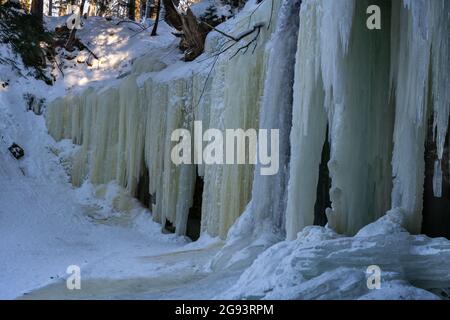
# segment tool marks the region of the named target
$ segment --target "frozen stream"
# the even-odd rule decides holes
[[[175,273],[165,274],[165,272],[153,276],[122,279],[111,279],[101,278],[89,279],[83,282],[81,290],[67,290],[65,281],[61,281],[36,290],[21,298],[26,299],[136,299],[211,299],[237,281],[240,272],[205,273],[192,267]],[[211,254],[217,251],[218,245],[206,249],[185,251],[147,257],[138,257],[135,262],[144,265],[165,264],[168,270],[170,265],[179,264],[187,260],[194,260],[198,263],[207,262]]]

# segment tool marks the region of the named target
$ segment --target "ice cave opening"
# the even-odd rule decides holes
[[[422,233],[432,237],[445,237],[450,240],[450,150],[449,146],[450,134],[450,120],[449,123],[442,158],[443,159],[439,160],[438,152],[435,139],[434,115],[431,115],[428,124],[428,129],[425,147],[425,179],[424,184]]]

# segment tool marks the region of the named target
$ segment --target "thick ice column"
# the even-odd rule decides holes
[[[162,210],[162,196],[160,187],[163,185],[164,155],[164,147],[166,127],[166,107],[168,99],[168,86],[161,86],[159,82],[155,81],[150,77],[144,84],[145,99],[148,103],[146,125],[145,150],[145,161],[149,170],[149,191],[156,203],[153,209],[153,219],[158,222],[162,222],[162,218],[161,214]]]
[[[86,89],[80,96],[80,126],[81,147],[74,156],[71,177],[73,185],[78,186],[82,184],[89,173],[90,155],[91,145],[94,138],[94,133],[96,129],[93,125],[92,120],[96,111],[96,109],[98,98],[97,93],[92,89]]]
[[[264,229],[275,230],[283,234],[285,230],[285,217],[287,197],[287,186],[289,174],[289,164],[291,151],[289,137],[292,125],[292,114],[294,71],[292,67],[295,63],[299,25],[299,12],[301,0],[284,0],[277,14],[278,18],[276,28],[266,48],[268,59],[262,106],[260,113],[260,128],[269,130],[274,129],[279,130],[279,150],[269,144],[269,149],[273,155],[278,151],[279,171],[276,175],[268,176],[261,175],[261,166],[259,162],[255,169],[255,175],[252,189],[252,205],[250,210],[254,216],[255,225],[254,232],[259,233]]]
[[[184,234],[185,223],[193,197],[193,185],[195,181],[195,165],[182,164],[177,166],[172,162],[171,155],[172,148],[175,144],[171,140],[171,135],[174,130],[182,128],[193,132],[192,127],[193,123],[191,93],[191,79],[180,79],[170,81],[168,94],[169,98],[169,104],[167,105],[166,124],[164,159],[163,181],[162,200],[162,215],[164,223],[164,217],[178,226],[177,233]]]
[[[403,207],[408,216],[408,230],[416,233],[420,232],[422,219],[424,168],[424,147],[427,131],[427,119],[433,110],[438,154],[438,158],[442,160],[442,154],[448,123],[450,103],[450,94],[448,88],[448,77],[450,73],[449,58],[450,3],[444,0],[430,1],[421,0],[415,1],[405,1],[394,1],[395,14],[392,21],[400,21],[392,31],[392,82],[395,90],[396,112],[393,163],[394,188],[392,194],[393,206]]]
[[[118,152],[117,150],[119,133],[118,129],[119,127],[119,92],[118,88],[113,87],[102,91],[98,94],[98,98],[92,121],[91,126],[95,126],[95,130],[91,129],[93,139],[90,149],[90,176],[93,183],[98,184],[106,183],[115,179],[116,175],[117,156]]]
[[[213,164],[204,166],[204,189],[202,205],[201,231],[213,236],[217,236],[219,233],[219,216],[217,209],[220,205],[220,192],[214,189],[218,189],[218,185],[223,177],[223,165],[217,164]],[[217,63],[214,70],[214,76],[211,82],[211,88],[209,114],[209,120],[208,118],[209,127],[219,129],[223,128],[223,124],[221,121],[224,110],[224,90],[225,64],[221,63]]]
[[[49,132],[52,137],[56,140],[60,140],[66,138],[68,138],[65,133],[65,127],[66,123],[64,121],[64,115],[66,111],[65,105],[67,97],[63,98],[58,98],[53,101],[46,109],[46,124]]]
[[[64,98],[56,98],[49,107],[46,114],[46,122],[49,132],[56,140],[67,139],[72,139],[74,143],[79,144],[81,143],[81,120],[82,122],[81,110],[83,103],[83,99],[77,96],[70,95]]]
[[[123,80],[119,89],[119,124],[118,129],[119,131],[117,155],[118,157],[116,171],[116,179],[119,185],[127,186],[129,192],[134,196],[137,186],[144,164],[144,149],[146,122],[146,102],[142,100],[143,94],[143,89],[139,87],[136,82],[136,76],[133,75]]]
[[[366,9],[371,4],[378,4],[385,15],[389,17],[390,7],[386,2],[351,1],[305,1],[302,6],[300,17],[301,22],[295,81],[293,130],[291,136],[292,154],[286,229],[291,240],[305,226],[313,223],[316,192],[322,148],[324,142],[327,122],[330,128],[331,159],[328,165],[332,182],[330,193],[332,207],[327,213],[329,226],[342,233],[354,234],[363,226],[381,216],[390,206],[391,175],[390,159],[394,109],[389,103],[389,20],[383,19],[383,30],[371,31],[366,28]]]
[[[352,31],[347,54],[342,58],[340,77],[333,85],[333,117],[331,121],[331,158],[329,166],[332,183],[330,194],[333,209],[327,213],[329,225],[339,232],[351,234],[355,234],[359,229],[383,215],[390,208],[391,174],[391,163],[394,108],[389,102],[390,29],[389,24],[390,3],[382,2],[356,1]],[[366,9],[371,4],[378,4],[383,12],[381,30],[373,31],[365,27],[367,18]]]
[[[144,130],[145,134],[143,138],[145,164],[149,172],[149,192],[154,203],[152,207],[153,219],[163,224],[168,221],[174,224],[177,234],[184,234],[189,211],[192,204],[194,185],[196,176],[195,165],[187,164],[176,165],[172,162],[171,155],[172,148],[177,143],[171,141],[172,132],[177,129],[188,129],[191,133],[194,119],[192,95],[192,76],[183,77],[179,75],[169,79],[154,73],[143,81],[143,88],[138,92],[142,97],[142,105],[143,111],[141,115],[145,120]]]
[[[288,239],[294,239],[299,231],[305,226],[314,224],[314,207],[316,196],[316,187],[319,176],[319,167],[323,142],[326,137],[327,116],[324,106],[324,96],[322,79],[320,67],[321,61],[320,41],[321,14],[318,6],[308,2],[304,2],[301,7],[300,20],[300,32],[298,40],[295,69],[295,76],[293,106],[293,124],[290,137],[291,145],[290,178],[288,192],[288,203],[286,215],[286,234]]]
[[[270,40],[265,47],[266,63],[264,86],[261,105],[259,112],[259,128],[268,130],[279,129],[279,149],[271,145],[270,136],[266,138],[272,156],[279,156],[279,172],[271,176],[261,176],[261,164],[255,165],[254,178],[252,185],[251,200],[244,212],[233,225],[228,233],[226,246],[213,258],[211,265],[213,269],[229,269],[235,267],[241,268],[251,263],[263,250],[284,238],[284,224],[287,194],[287,186],[290,151],[289,133],[291,129],[292,109],[292,100],[295,57],[298,31],[300,1],[294,0],[283,0],[274,13],[277,17],[275,24],[275,30],[272,34]]]
[[[291,129],[292,113],[292,102],[294,75],[295,56],[297,45],[300,1],[292,0],[283,0],[277,14],[278,18],[275,30],[270,40],[266,46],[266,53],[268,57],[262,104],[259,117],[260,121],[259,128],[268,130],[275,129],[279,130],[279,145],[277,149],[268,142],[270,151],[274,155],[278,151],[279,163],[279,172],[271,176],[261,176],[261,164],[256,165],[254,173],[254,180],[252,186],[252,200],[247,208],[245,215],[232,229],[229,234],[229,243],[235,242],[239,239],[245,239],[253,242],[255,238],[267,236],[267,232],[280,238],[284,235],[286,202],[287,198],[287,187],[290,150],[289,134]]]

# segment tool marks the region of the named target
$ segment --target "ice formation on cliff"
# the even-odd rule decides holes
[[[390,206],[389,195],[391,180],[391,171],[390,167],[394,109],[389,103],[389,29],[386,25],[381,31],[373,32],[365,27],[367,1],[345,1],[341,2],[321,1],[306,1],[301,10],[301,23],[297,56],[294,103],[294,125],[291,137],[292,149],[291,175],[286,227],[289,239],[293,239],[302,228],[313,224],[316,189],[310,187],[318,184],[318,171],[324,140],[329,138],[331,146],[331,158],[328,164],[332,185],[330,192],[332,207],[327,213],[328,224],[338,232],[355,233],[362,227],[385,213]],[[385,5],[382,9],[386,17],[390,8]],[[328,125],[329,136],[325,137]]]
[[[392,33],[391,83],[395,94],[396,109],[393,158],[393,168],[394,186],[392,196],[393,206],[402,206],[408,214],[408,230],[416,233],[420,232],[423,194],[424,160],[424,148],[427,130],[427,118],[434,113],[435,140],[437,145],[439,162],[441,161],[448,126],[450,105],[450,95],[447,86],[450,72],[449,51],[450,11],[450,3],[444,0],[432,1],[412,1],[406,0],[402,2],[393,2]],[[439,173],[439,170],[435,170],[435,179]]]
[[[203,129],[257,128],[260,111],[260,103],[265,77],[267,58],[264,47],[272,32],[277,19],[276,11],[280,3],[267,1],[257,6],[246,7],[240,15],[230,23],[224,24],[220,27],[232,34],[239,34],[250,29],[256,24],[264,21],[265,25],[261,30],[253,53],[252,48],[243,54],[234,55],[237,49],[250,41],[252,36],[244,38],[241,43],[220,55],[210,78],[206,77],[212,65],[212,58],[201,64],[195,62],[184,65],[179,63],[166,68],[164,62],[153,54],[136,61],[132,75],[112,86],[99,91],[88,89],[76,95],[55,100],[48,109],[46,117],[49,131],[55,139],[69,138],[82,146],[76,157],[71,174],[73,183],[79,186],[88,176],[95,184],[105,184],[114,179],[131,194],[136,194],[139,183],[148,170],[148,191],[154,204],[152,208],[154,219],[163,224],[168,221],[174,224],[177,234],[185,234],[189,210],[192,205],[197,172],[204,180],[201,229],[213,236],[226,237],[228,230],[247,205],[251,194],[254,167],[242,165],[198,165],[173,165],[170,155],[173,144],[170,139],[174,129],[183,128],[192,131],[194,120],[203,121]],[[223,37],[216,33],[211,35],[207,41],[205,58],[215,54],[228,45]],[[119,208],[124,209],[118,200]]]
[[[261,109],[259,127],[265,129],[280,128],[279,160],[280,164],[279,174],[272,176],[264,176],[259,174],[259,163],[255,169],[252,191],[252,199],[245,211],[229,232],[226,245],[214,258],[211,264],[211,268],[231,268],[233,265],[237,267],[243,264],[250,264],[256,256],[266,248],[279,241],[285,237],[285,214],[287,199],[287,185],[289,177],[289,168],[290,152],[289,135],[291,128],[294,69],[292,68],[294,64],[298,33],[300,1],[282,1],[275,30],[265,49],[269,58]],[[241,254],[243,249],[246,254]]]
[[[426,134],[426,120],[433,113],[438,156],[433,186],[437,196],[442,184],[443,152],[448,125],[450,98],[445,86],[449,72],[448,50],[449,6],[448,1],[402,1],[302,0],[300,15],[296,15],[297,2],[285,0],[249,5],[234,19],[219,27],[230,33],[239,34],[262,20],[267,26],[262,28],[255,51],[233,56],[236,48],[220,55],[209,78],[212,59],[193,64],[166,66],[162,58],[153,53],[136,62],[133,74],[116,85],[99,91],[89,89],[80,94],[55,101],[46,113],[49,130],[56,139],[69,138],[82,146],[74,161],[71,180],[79,186],[86,177],[99,184],[115,180],[132,194],[139,192],[141,182],[147,180],[154,219],[164,224],[166,220],[172,222],[180,235],[185,233],[189,209],[193,203],[197,173],[204,181],[201,224],[202,232],[225,238],[230,227],[246,208],[246,212],[230,234],[229,239],[246,237],[251,239],[265,230],[276,229],[276,238],[294,239],[303,228],[314,223],[314,209],[323,144],[326,140],[330,143],[331,153],[328,165],[331,181],[330,197],[332,205],[326,211],[329,227],[340,233],[354,235],[361,228],[382,216],[391,208],[401,207],[405,211],[408,231],[420,233],[424,168],[424,145]],[[204,128],[281,128],[281,172],[275,177],[260,177],[253,166],[231,165],[174,165],[170,159],[170,133],[177,128],[192,129],[194,120],[202,120]],[[382,30],[370,30],[366,27],[367,7],[373,4],[380,6],[382,13]],[[207,38],[205,58],[211,57],[226,45],[224,36],[214,32]],[[299,19],[298,42],[293,44]]]
[[[362,227],[381,216],[391,207],[402,207],[408,215],[408,230],[415,233],[420,232],[424,170],[424,149],[427,115],[434,109],[437,145],[441,159],[448,124],[450,100],[445,85],[449,72],[448,50],[449,4],[445,1],[353,1],[307,1],[302,2],[294,91],[293,127],[291,136],[292,154],[286,227],[288,239],[292,239],[306,226],[313,224],[314,215],[315,191],[319,174],[318,170],[323,142],[326,137],[331,142],[331,158],[328,165],[332,182],[330,196],[332,204],[327,213],[328,225],[340,233],[354,234]],[[371,4],[377,4],[383,13],[382,30],[372,31],[365,27],[367,15],[365,10]],[[394,183],[391,203],[392,176]],[[325,137],[327,124],[330,134]]]

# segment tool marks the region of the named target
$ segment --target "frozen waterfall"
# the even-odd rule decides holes
[[[73,185],[80,186],[87,177],[95,184],[104,184],[114,180],[134,196],[143,195],[153,214],[153,218],[162,224],[171,223],[178,234],[188,234],[190,209],[194,204],[199,181],[203,183],[201,198],[201,232],[233,241],[247,239],[238,246],[243,247],[263,234],[273,234],[272,243],[286,238],[292,240],[306,227],[314,224],[318,214],[335,232],[351,235],[384,215],[389,209],[400,207],[406,216],[405,227],[412,233],[421,233],[425,167],[424,155],[429,121],[432,116],[434,142],[437,151],[433,185],[437,198],[447,183],[441,176],[450,166],[444,152],[448,146],[450,95],[447,87],[449,71],[450,2],[443,0],[340,0],[283,0],[264,1],[259,4],[251,2],[233,19],[219,26],[221,30],[237,35],[264,21],[255,49],[236,54],[236,49],[226,51],[215,59],[215,54],[224,49],[228,39],[213,31],[207,38],[205,55],[190,63],[168,61],[163,53],[152,53],[135,62],[133,74],[102,90],[92,88],[54,101],[46,112],[48,130],[56,140],[68,138],[81,146],[73,160],[71,174]],[[260,176],[254,165],[175,165],[170,159],[172,131],[179,128],[194,130],[193,121],[202,121],[203,129],[280,128],[280,170],[277,176]],[[377,5],[381,10],[381,30],[369,30],[366,26],[368,5]],[[126,210],[126,203],[119,198],[116,205]],[[247,44],[250,38],[243,38],[241,45]],[[319,187],[326,193],[318,196]],[[329,205],[323,200],[329,196]]]
[[[402,207],[408,216],[408,230],[415,233],[420,232],[424,173],[424,149],[427,115],[434,111],[434,120],[439,159],[441,159],[448,124],[450,100],[445,85],[449,72],[448,30],[449,26],[449,5],[447,1],[328,1],[303,1],[300,16],[300,27],[295,76],[293,126],[291,137],[292,153],[286,228],[288,238],[292,239],[306,226],[313,224],[316,192],[323,141],[328,138],[331,145],[331,154],[328,166],[332,183],[330,192],[331,208],[327,210],[328,225],[340,233],[355,234],[360,228],[381,216],[391,207]],[[382,30],[372,31],[365,27],[367,17],[366,8],[371,4],[379,5],[382,13]],[[325,138],[327,125],[330,133]]]
[[[231,34],[239,35],[261,22],[265,24],[258,37],[256,47],[242,53],[235,50],[251,41],[251,37],[244,38],[237,46],[221,54],[215,63],[214,56],[228,44],[225,37],[213,32],[207,40],[204,62],[181,63],[165,66],[163,53],[158,56],[153,53],[135,62],[133,74],[110,87],[101,90],[87,89],[78,94],[55,100],[47,110],[47,125],[52,136],[57,140],[68,138],[82,146],[74,158],[71,173],[73,185],[80,186],[87,177],[95,184],[104,184],[114,180],[131,194],[138,195],[140,181],[149,181],[144,189],[148,190],[153,219],[163,224],[172,223],[178,234],[186,234],[189,211],[193,204],[196,181],[201,178],[204,182],[202,202],[201,230],[211,235],[225,238],[229,229],[245,208],[251,196],[254,166],[248,165],[175,165],[170,158],[172,146],[171,135],[175,129],[182,128],[192,131],[194,121],[202,121],[203,129],[258,128],[261,100],[264,84],[268,57],[264,48],[276,24],[279,1],[266,1],[255,7],[244,8],[239,17],[220,27]],[[127,209],[118,198],[117,202],[120,209]]]

